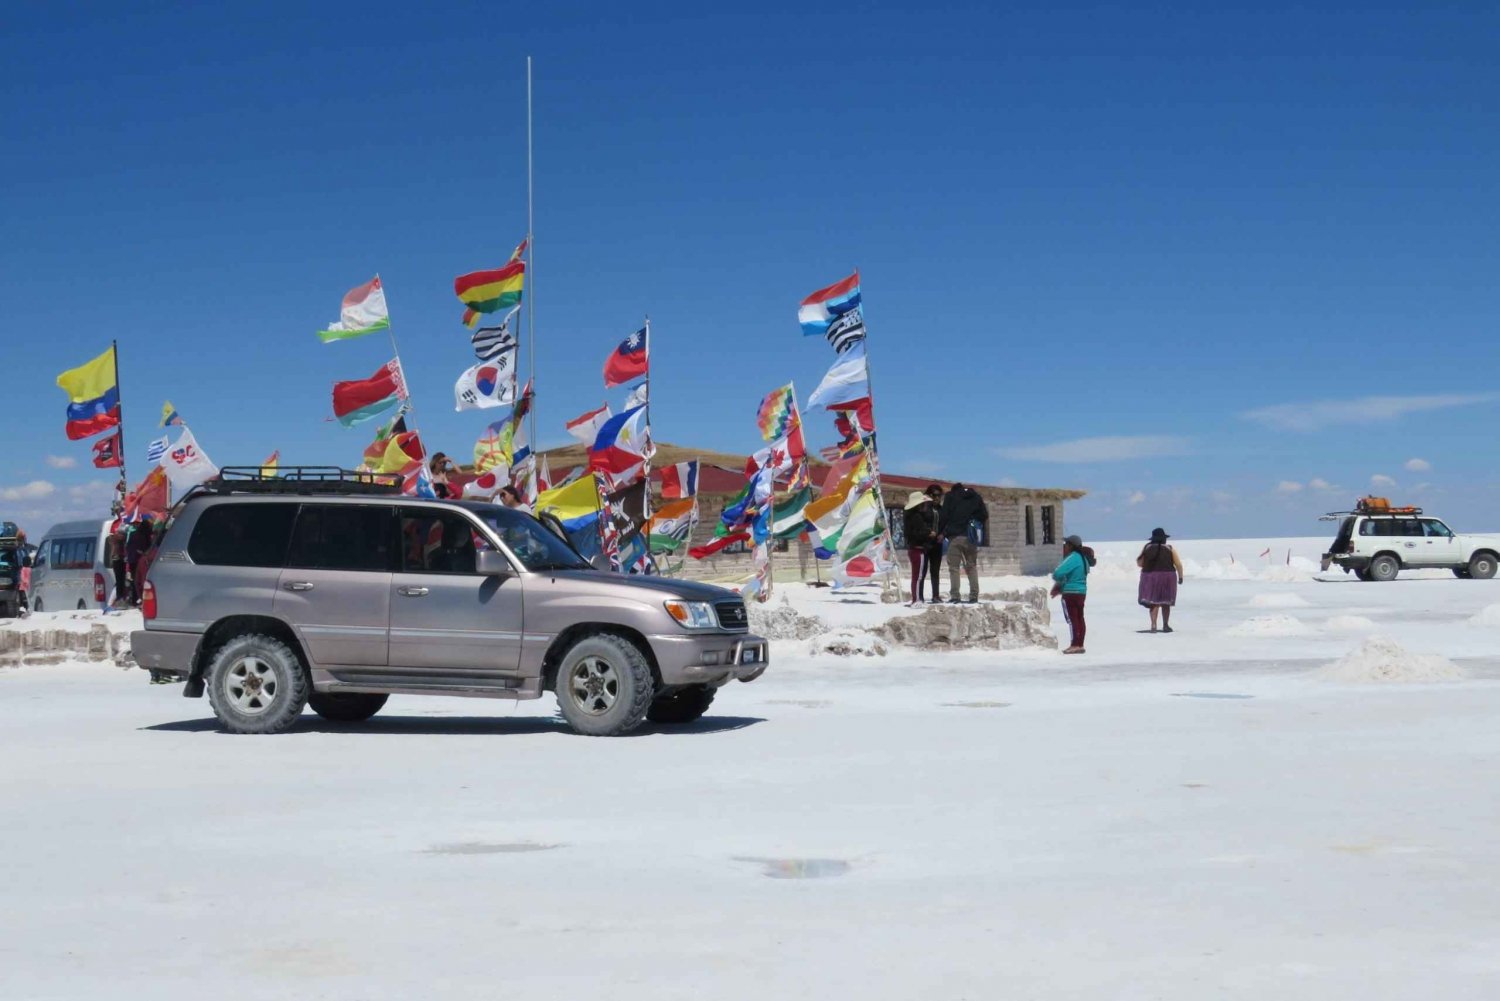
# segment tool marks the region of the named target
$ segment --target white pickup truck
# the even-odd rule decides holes
[[[1325,520],[1340,520],[1339,532],[1330,549],[1322,558],[1323,570],[1336,565],[1366,581],[1391,581],[1404,569],[1449,569],[1458,577],[1466,579],[1489,579],[1494,577],[1500,564],[1500,537],[1456,534],[1440,519],[1425,516],[1417,507],[1381,512],[1340,512],[1325,516]]]

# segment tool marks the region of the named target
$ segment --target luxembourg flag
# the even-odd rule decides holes
[[[852,275],[841,281],[812,293],[802,301],[799,311],[799,320],[804,336],[819,336],[826,335],[831,324],[838,317],[859,307],[861,303],[860,279],[857,269]]]
[[[679,500],[695,497],[697,493],[698,461],[694,460],[664,467],[660,471],[663,500]]]

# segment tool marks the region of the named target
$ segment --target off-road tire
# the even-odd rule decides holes
[[[1395,557],[1388,554],[1382,554],[1371,561],[1368,571],[1372,580],[1380,582],[1387,582],[1395,580],[1400,570],[1400,561]]]
[[[1497,571],[1497,558],[1495,554],[1486,551],[1474,554],[1468,565],[1467,576],[1473,579],[1487,580],[1493,578]]]
[[[320,692],[313,691],[308,696],[308,707],[324,719],[333,722],[355,723],[365,721],[380,711],[389,699],[388,694]]]
[[[1452,567],[1451,569],[1454,576],[1460,579],[1470,579],[1470,572],[1467,566],[1463,567]]]
[[[575,733],[591,736],[618,736],[635,729],[645,718],[654,693],[654,684],[650,667],[644,655],[633,643],[617,635],[597,634],[576,641],[561,658],[554,687],[561,714]]]
[[[307,703],[311,686],[307,671],[297,653],[283,641],[264,634],[242,634],[230,640],[216,651],[206,673],[206,687],[212,709],[223,727],[229,732],[265,734],[282,732],[292,726]],[[247,683],[251,674],[260,679],[253,688]],[[272,687],[266,688],[267,672],[271,677]],[[256,702],[263,704],[263,708],[253,709]]]
[[[702,717],[714,700],[717,689],[702,685],[695,685],[679,689],[654,699],[648,708],[647,718],[650,722],[665,724],[683,724],[693,722]]]
[[[1368,582],[1374,580],[1367,568],[1354,571],[1356,577],[1361,581]]]

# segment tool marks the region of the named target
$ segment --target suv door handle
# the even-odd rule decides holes
[[[295,592],[303,592],[312,590],[315,586],[310,582],[287,582],[283,584],[284,589]]]
[[[420,586],[405,586],[398,588],[398,594],[408,597],[421,597],[429,594],[429,588]]]

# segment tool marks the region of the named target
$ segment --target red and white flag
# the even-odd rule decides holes
[[[595,410],[584,414],[566,423],[567,432],[581,442],[588,448],[593,446],[598,435],[599,429],[613,416],[610,407],[606,404]]]

